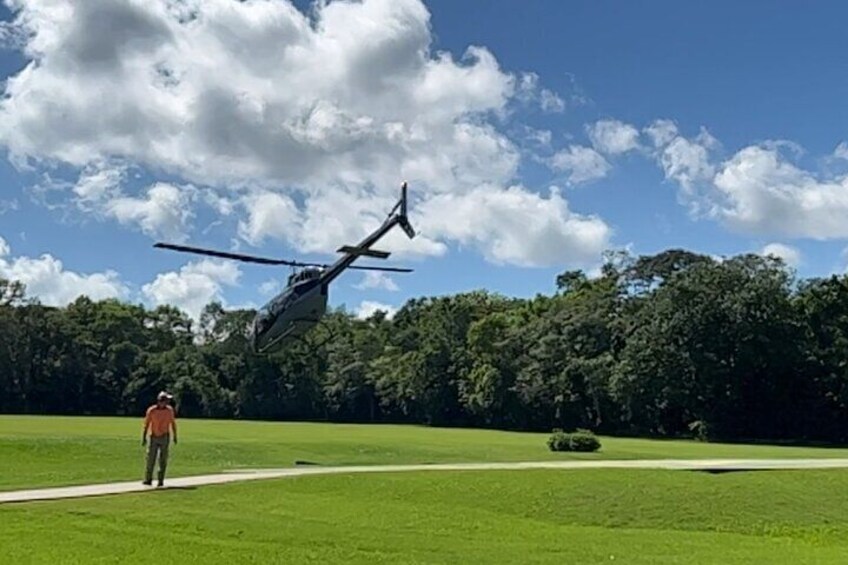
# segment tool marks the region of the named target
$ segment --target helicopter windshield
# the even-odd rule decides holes
[[[312,269],[307,269],[294,273],[289,276],[288,283],[289,286],[295,285],[302,282],[317,278],[320,273],[318,270]]]
[[[265,330],[270,326],[273,319],[273,315],[268,306],[265,306],[258,311],[256,316],[257,326],[258,331],[261,332]]]

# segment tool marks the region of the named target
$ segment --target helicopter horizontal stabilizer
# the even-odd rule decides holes
[[[360,247],[352,246],[343,246],[336,250],[340,253],[345,253],[358,256],[364,256],[382,259],[386,259],[390,256],[390,252],[383,251]]]

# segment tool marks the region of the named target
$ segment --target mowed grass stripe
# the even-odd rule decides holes
[[[32,504],[0,509],[0,562],[63,563],[138,562],[153,552],[184,563],[350,562],[377,563],[602,563],[842,563],[847,552],[848,473],[837,471],[774,471],[714,475],[675,471],[617,470],[567,472],[531,471],[453,472],[309,477],[141,495]]]

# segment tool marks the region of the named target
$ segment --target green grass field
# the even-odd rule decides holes
[[[547,435],[463,429],[438,429],[408,426],[385,426],[184,420],[179,423],[181,443],[172,449],[171,477],[242,468],[290,467],[297,461],[328,465],[554,460],[563,459],[599,459],[711,458],[716,457],[745,458],[848,457],[848,449],[830,449],[714,444],[695,442],[602,438],[602,450],[593,454],[551,453],[546,446]],[[4,473],[0,473],[0,490],[133,479],[140,477],[144,454],[141,444],[141,420],[129,418],[80,418],[0,416],[0,459]]]
[[[848,552],[848,471],[771,471],[712,474],[684,471],[614,470],[407,473],[305,477],[97,498],[0,506],[0,563],[140,563],[160,557],[167,563],[842,563]],[[303,459],[320,464],[407,463],[536,460],[575,457],[546,451],[545,435],[407,427],[183,421],[181,444],[174,450],[173,473],[183,475],[240,467],[281,467]],[[0,465],[3,489],[139,478],[142,458],[138,420],[0,417]],[[604,452],[580,457],[635,458],[756,457],[848,457],[848,451],[603,438]]]

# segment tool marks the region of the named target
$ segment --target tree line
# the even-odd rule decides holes
[[[20,282],[0,281],[0,413],[139,415],[160,388],[174,392],[181,416],[249,419],[390,422],[528,430],[589,429],[599,433],[659,437],[696,437],[709,440],[778,440],[844,442],[848,437],[848,276],[801,280],[780,259],[749,254],[720,259],[673,248],[655,255],[635,257],[622,252],[608,253],[599,277],[569,270],[556,277],[556,292],[520,300],[483,291],[408,300],[391,319],[380,311],[363,321],[341,310],[331,311],[307,342],[267,356],[250,354],[244,330],[255,312],[223,309],[219,303],[209,304],[196,324],[175,307],[152,308],[111,300],[96,302],[82,296],[64,308],[47,307],[28,297]]]

